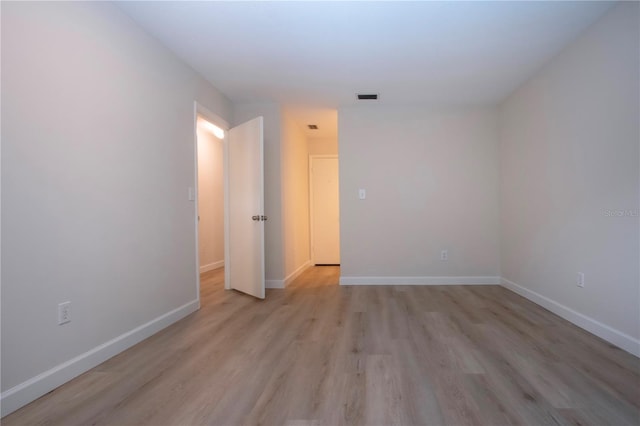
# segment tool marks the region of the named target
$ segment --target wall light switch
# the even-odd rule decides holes
[[[366,190],[364,189],[359,189],[358,193],[359,199],[363,200],[366,199]]]
[[[58,325],[61,325],[67,323],[71,321],[71,304],[70,300],[62,303],[61,302],[58,306]]]
[[[584,279],[585,279],[584,274],[585,273],[579,272],[577,274],[577,279],[576,283],[578,287],[584,288],[585,284]]]
[[[191,201],[195,201],[195,188],[193,187],[189,187],[188,190],[188,200]]]

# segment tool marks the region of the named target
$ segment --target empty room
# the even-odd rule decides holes
[[[640,425],[640,2],[567,1],[335,2],[208,1],[36,2],[1,1],[1,138],[0,401],[1,425],[377,425]]]

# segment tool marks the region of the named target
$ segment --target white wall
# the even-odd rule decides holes
[[[275,103],[254,103],[252,104],[240,104],[234,105],[234,126],[259,116],[264,116],[264,155],[265,213],[269,219],[265,222],[265,277],[267,287],[282,287],[284,283],[283,229],[282,220],[281,141],[281,107]]]
[[[496,117],[493,109],[474,109],[454,111],[444,111],[407,107],[351,107],[339,109],[339,131],[342,283],[430,283],[430,277],[453,277],[450,282],[465,283],[497,282],[499,273],[498,222],[498,166]],[[440,249],[449,249],[449,261],[440,262]],[[367,199],[358,200],[359,188],[367,189]],[[437,279],[438,284],[448,280]]]
[[[2,339],[2,411],[3,415],[197,308],[194,226],[195,205],[187,200],[187,187],[194,186],[193,100],[236,125],[259,114],[265,116],[266,246],[267,279],[284,281],[287,234],[281,221],[288,214],[283,202],[283,177],[296,170],[280,171],[289,156],[281,151],[282,112],[277,104],[238,105],[234,111],[226,98],[108,3],[6,3],[2,4]],[[414,282],[429,282],[428,277],[492,277],[500,274],[497,235],[502,237],[502,275],[517,288],[567,307],[609,329],[627,349],[639,339],[639,225],[636,213],[639,205],[638,126],[638,4],[620,4],[505,102],[501,109],[501,204],[498,200],[496,130],[493,110],[440,111],[416,108],[345,108],[340,111],[341,242],[343,279],[382,277],[380,282],[417,277]],[[72,301],[72,323],[56,325],[57,303]],[[586,288],[578,289],[574,283],[576,271],[586,272]],[[438,260],[441,248],[449,248],[449,262]],[[367,188],[367,200],[357,200],[357,188]],[[611,217],[607,211],[631,212]]]
[[[286,285],[310,265],[309,207],[308,150],[306,137],[294,120],[290,113],[283,109],[282,116],[282,140],[281,144],[282,154],[282,219],[284,235],[284,268]]]
[[[337,138],[311,138],[307,140],[309,155],[338,155],[338,142]]]
[[[509,286],[629,350],[639,353],[640,322],[639,179],[639,109],[639,3],[624,3],[617,6],[548,64],[532,79],[508,98],[501,108],[501,162],[502,274]],[[576,272],[585,273],[585,288],[576,287]],[[609,216],[608,210],[628,212],[621,217]]]
[[[198,197],[199,233],[199,252],[200,272],[206,272],[224,266],[224,206],[223,141],[215,137],[211,132],[198,127],[197,131],[198,179]]]
[[[198,307],[194,203],[187,200],[187,187],[195,186],[194,151],[194,100],[230,122],[232,109],[227,99],[109,3],[77,2],[35,3],[15,2],[2,4],[2,294],[2,409],[4,415]],[[72,323],[57,326],[57,304],[64,301],[72,301]]]

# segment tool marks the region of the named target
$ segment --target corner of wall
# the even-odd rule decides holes
[[[574,310],[554,300],[540,294],[505,278],[501,278],[501,286],[525,298],[550,311],[577,326],[615,345],[640,358],[640,340],[613,328],[588,316]]]

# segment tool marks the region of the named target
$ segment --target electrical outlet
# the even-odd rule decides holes
[[[58,306],[58,325],[61,325],[67,323],[71,321],[71,303],[72,302],[69,301],[61,303]]]
[[[440,260],[443,261],[448,261],[448,250],[446,249],[442,250],[441,251]]]
[[[576,283],[578,287],[584,288],[585,285],[584,280],[584,273],[580,272],[578,272],[577,275],[577,279]]]

